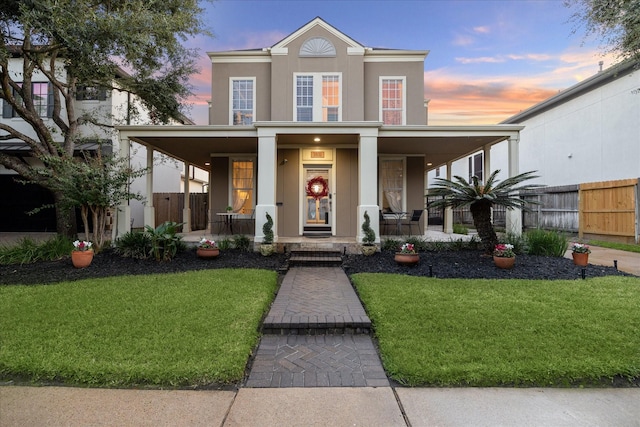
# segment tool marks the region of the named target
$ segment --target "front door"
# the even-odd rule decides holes
[[[331,186],[330,175],[331,177],[331,169],[326,167],[305,166],[304,173],[305,178],[304,181],[304,235],[330,236],[332,231],[332,209]]]

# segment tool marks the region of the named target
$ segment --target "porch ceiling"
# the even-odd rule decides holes
[[[458,159],[483,148],[512,137],[516,137],[523,126],[511,125],[494,125],[496,126],[456,127],[380,127],[377,132],[378,136],[378,153],[384,155],[424,155],[426,168],[431,169]],[[124,126],[119,129],[122,137],[151,147],[155,150],[209,171],[209,166],[205,165],[215,154],[257,154],[258,136],[255,127],[199,126]],[[359,138],[359,129],[356,125],[350,128],[343,123],[341,128],[316,126],[312,128],[296,127],[294,122],[281,132],[275,131],[278,146],[357,146]],[[313,141],[316,136],[320,138],[320,142]]]

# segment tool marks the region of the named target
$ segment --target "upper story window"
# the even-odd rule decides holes
[[[76,95],[76,100],[80,101],[87,100],[102,101],[106,100],[107,96],[107,92],[106,88],[95,86],[79,86]]]
[[[484,165],[483,157],[483,153],[481,152],[468,158],[469,172],[469,182],[471,182],[471,177],[476,176],[480,182],[484,182],[483,173],[483,163]]]
[[[41,117],[53,117],[53,89],[51,83],[46,82],[42,83],[38,82],[34,82],[32,85],[32,99],[35,112]],[[8,102],[4,101],[3,104],[3,118],[10,118],[18,116],[15,110]],[[14,94],[19,102],[21,102],[21,98],[19,94],[14,92]]]
[[[380,77],[380,120],[386,125],[406,125],[406,77]]]
[[[341,121],[341,74],[306,73],[308,74],[294,74],[295,94],[295,104],[294,121],[330,122]]]
[[[235,125],[250,125],[253,123],[255,115],[255,78],[231,78],[230,87],[231,113],[230,124]]]

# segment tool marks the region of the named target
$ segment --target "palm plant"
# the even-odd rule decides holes
[[[537,178],[534,171],[527,172],[511,177],[500,182],[496,181],[496,176],[500,171],[496,170],[490,176],[484,185],[480,183],[477,177],[473,176],[469,182],[459,176],[455,176],[453,181],[437,177],[435,184],[428,189],[428,196],[439,196],[443,198],[429,203],[429,207],[456,208],[469,206],[476,229],[486,253],[491,253],[498,241],[491,219],[491,207],[496,206],[503,206],[508,209],[520,208],[526,210],[526,201],[519,197],[518,191],[541,187],[538,184],[518,185],[527,180]]]

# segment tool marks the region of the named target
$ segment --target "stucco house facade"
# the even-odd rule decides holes
[[[135,96],[113,88],[81,87],[72,103],[78,117],[85,114],[91,115],[95,122],[104,123],[108,127],[103,127],[84,122],[77,131],[83,142],[76,145],[76,153],[101,149],[107,152],[125,153],[120,149],[117,134],[113,127],[119,124],[138,124],[150,122],[145,110]],[[54,201],[48,191],[36,185],[24,185],[18,182],[19,177],[16,172],[0,165],[0,231],[55,231],[55,212],[50,208],[32,216],[26,212]],[[146,147],[132,143],[126,154],[131,160],[131,165],[144,166],[148,163],[155,163],[156,172],[153,184],[157,191],[170,192],[180,192],[182,164],[157,152],[154,158],[148,158]],[[62,141],[62,134],[52,118],[53,102],[53,86],[42,72],[35,71],[32,81],[33,97],[42,118],[49,128],[54,129],[52,135]],[[22,161],[32,165],[41,166],[43,165],[31,152],[27,144],[17,139],[4,137],[9,133],[1,130],[0,153],[19,157]],[[2,100],[2,116],[0,122],[31,138],[37,139],[35,132],[31,126],[15,113],[8,102]],[[21,82],[23,59],[16,50],[8,61],[9,74],[14,81]],[[133,227],[142,227],[144,220],[144,203],[132,200],[130,206]],[[138,179],[130,186],[133,192],[146,193],[146,179]],[[61,117],[66,117],[66,104],[61,104]],[[133,116],[129,114],[133,105],[140,114]],[[58,60],[58,69],[64,69],[62,60]],[[119,76],[114,76],[115,88]],[[191,123],[184,119],[185,124]]]
[[[366,211],[379,240],[379,211],[394,217],[425,209],[426,177],[429,170],[452,162],[480,149],[506,141],[511,159],[517,159],[520,125],[457,126],[428,126],[424,89],[424,63],[429,51],[372,48],[361,44],[319,18],[315,18],[274,45],[260,49],[208,53],[212,66],[210,124],[206,126],[124,126],[119,128],[122,148],[133,141],[183,161],[187,167],[195,165],[210,172],[209,195],[209,213],[211,225],[228,206],[238,215],[251,218],[255,223],[255,243],[263,241],[262,229],[267,213],[274,217],[274,238],[303,239],[307,236],[330,236],[362,241],[361,225]],[[123,206],[120,212],[119,232],[126,232],[128,209]],[[515,161],[509,164],[508,174],[519,173]],[[423,214],[419,234],[423,234],[427,224]],[[509,219],[518,223],[518,214]]]

